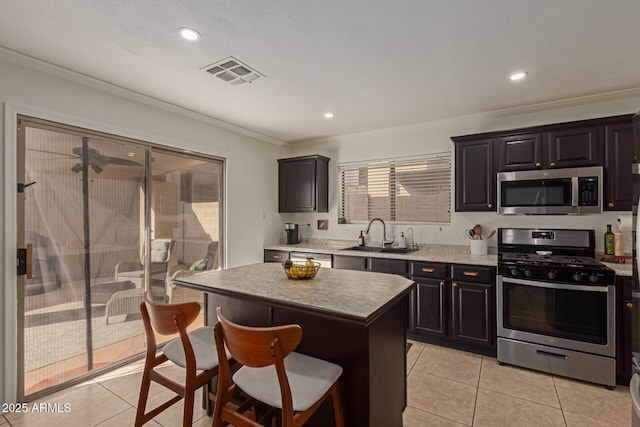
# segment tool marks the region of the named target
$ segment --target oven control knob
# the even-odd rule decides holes
[[[592,283],[597,283],[599,279],[597,275],[593,274],[592,273],[589,277],[589,281]]]
[[[524,275],[527,277],[531,277],[533,273],[532,272],[531,270],[527,269],[524,271]]]
[[[518,273],[518,269],[514,268],[511,268],[509,271],[512,276],[517,276],[519,272]]]
[[[556,271],[550,271],[547,273],[547,277],[552,280],[556,279],[557,275]]]
[[[579,282],[582,280],[583,276],[579,273],[575,273],[572,277],[574,281]]]

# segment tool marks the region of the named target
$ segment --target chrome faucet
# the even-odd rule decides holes
[[[411,246],[410,244],[411,249],[418,249],[418,246],[414,239],[414,231],[412,227],[409,227],[407,230],[407,237],[409,233],[410,230],[411,232],[411,240],[410,238]]]
[[[368,235],[372,224],[375,220],[381,222],[383,229],[383,235],[382,246],[388,246],[392,244],[394,242],[395,238],[389,241],[386,237],[386,225],[384,221],[380,218],[375,218],[371,219],[364,233]]]

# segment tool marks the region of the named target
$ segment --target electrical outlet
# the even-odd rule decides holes
[[[349,232],[349,228],[347,227],[343,227],[342,229],[341,227],[341,232],[343,233],[347,233]]]

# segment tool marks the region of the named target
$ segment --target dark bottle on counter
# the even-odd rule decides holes
[[[363,233],[362,229],[358,238],[358,246],[363,246],[365,245],[365,241]]]
[[[607,230],[604,235],[604,253],[607,255],[614,255],[615,253],[615,246],[614,244],[615,238],[614,234],[611,229],[611,225],[609,223],[607,226]]]

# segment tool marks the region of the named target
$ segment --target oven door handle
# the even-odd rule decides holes
[[[503,283],[513,283],[522,285],[540,287],[552,289],[574,290],[579,291],[601,292],[608,293],[608,286],[597,286],[577,285],[554,283],[553,284],[541,282],[526,280],[511,278],[506,279],[502,278]]]

